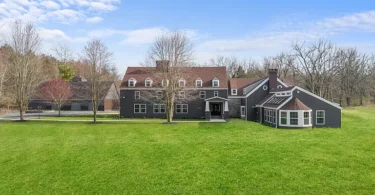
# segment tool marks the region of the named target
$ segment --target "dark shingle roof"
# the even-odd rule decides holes
[[[231,78],[229,81],[229,85],[230,89],[237,89],[237,95],[240,96],[245,95],[244,93],[243,95],[244,88],[260,80],[260,78],[256,77],[252,77],[254,78]]]
[[[189,78],[185,78],[187,87],[195,87],[195,80],[199,78],[203,81],[202,87],[207,88],[212,88],[212,80],[216,77],[219,81],[219,88],[228,88],[228,80],[226,72],[226,67],[189,67],[188,70],[191,74],[189,75],[190,79]],[[121,84],[121,88],[128,88],[128,80],[132,78],[136,80],[136,87],[145,87],[145,79],[150,78],[153,82],[152,87],[161,87],[161,79],[155,76],[156,67],[128,67],[124,76]]]

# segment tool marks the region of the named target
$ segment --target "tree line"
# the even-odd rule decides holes
[[[293,85],[297,85],[306,89],[324,98],[337,103],[343,106],[355,106],[375,103],[375,56],[372,54],[361,53],[356,48],[346,47],[341,47],[326,40],[319,40],[314,43],[299,42],[291,44],[291,52],[283,52],[273,56],[265,57],[261,62],[251,59],[243,59],[233,56],[232,57],[218,56],[210,60],[206,65],[219,66],[226,66],[228,77],[233,78],[257,77],[262,78],[268,76],[268,69],[275,68],[279,70],[278,75],[279,78]]]
[[[63,82],[70,82],[74,75],[78,75],[84,77],[90,86],[90,96],[86,99],[91,99],[93,107],[94,117],[94,122],[96,122],[96,112],[101,101],[100,92],[101,81],[113,81],[118,82],[118,74],[116,69],[112,62],[112,54],[101,40],[97,39],[89,40],[82,50],[78,58],[74,58],[72,51],[67,45],[60,43],[56,44],[51,50],[55,53],[55,56],[46,55],[40,52],[42,42],[35,26],[31,23],[27,23],[17,20],[10,25],[10,34],[2,36],[0,51],[0,106],[16,105],[20,113],[20,120],[24,120],[23,114],[27,107],[30,99],[35,96],[42,83],[46,83],[42,90],[45,95],[53,96],[54,101],[61,103],[61,99],[66,98],[67,94],[60,93],[68,90],[60,88],[69,85],[64,85]]]

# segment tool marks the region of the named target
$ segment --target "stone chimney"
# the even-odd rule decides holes
[[[167,71],[169,66],[169,61],[167,60],[157,60],[156,63],[156,69],[159,71]]]
[[[277,85],[278,83],[277,79],[278,69],[269,69],[269,90],[276,89],[277,89]]]

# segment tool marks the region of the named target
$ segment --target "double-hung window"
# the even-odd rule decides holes
[[[134,113],[146,113],[146,104],[134,104]]]
[[[212,86],[215,87],[219,87],[219,80],[216,78],[212,80]]]
[[[158,99],[162,99],[163,97],[163,92],[161,91],[157,91],[156,94],[156,98]]]
[[[202,99],[206,99],[206,91],[199,91],[199,98]]]
[[[140,91],[135,91],[135,99],[140,99]]]
[[[185,85],[186,81],[182,79],[180,80],[179,81],[179,87],[185,87]]]
[[[188,112],[188,104],[177,104],[176,107],[176,113],[181,114],[187,114]]]
[[[237,89],[232,89],[231,95],[237,95]]]
[[[196,87],[202,87],[202,80],[198,79],[197,81],[196,79]]]
[[[283,125],[287,125],[287,112],[283,111],[281,111],[280,116],[280,120],[281,118],[280,123]]]
[[[131,87],[135,87],[136,84],[136,80],[132,78],[128,80],[128,86]]]
[[[317,110],[316,113],[316,124],[319,125],[324,125],[325,123],[325,111],[323,110]]]
[[[310,125],[311,124],[310,121],[310,112],[304,112],[304,125]]]
[[[148,79],[145,80],[145,87],[152,87],[152,80],[148,78]]]
[[[290,117],[290,125],[298,125],[298,112],[291,112],[289,113]]]
[[[166,109],[165,104],[154,104],[153,107],[153,112],[156,113],[165,113],[166,111]]]

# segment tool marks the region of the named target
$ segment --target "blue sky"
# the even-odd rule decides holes
[[[321,38],[327,39],[339,45],[347,47],[357,47],[360,51],[371,53],[375,48],[374,38],[375,26],[375,1],[354,0],[336,0],[326,1],[312,0],[260,1],[239,0],[235,1],[189,0],[180,1],[164,0],[139,0],[135,1],[115,0],[59,0],[55,1],[41,0],[5,0],[0,2],[0,17],[1,33],[5,34],[9,32],[7,25],[11,20],[16,19],[35,22],[43,41],[42,52],[49,53],[52,45],[59,41],[66,42],[77,55],[89,39],[94,37],[101,38],[114,54],[114,62],[121,73],[125,72],[126,66],[136,66],[145,58],[147,50],[154,39],[162,33],[174,30],[183,30],[190,36],[194,43],[195,49],[195,58],[198,63],[204,63],[216,55],[235,56],[260,60],[266,56],[274,55],[282,51],[289,51],[292,42],[299,41],[313,42]]]

